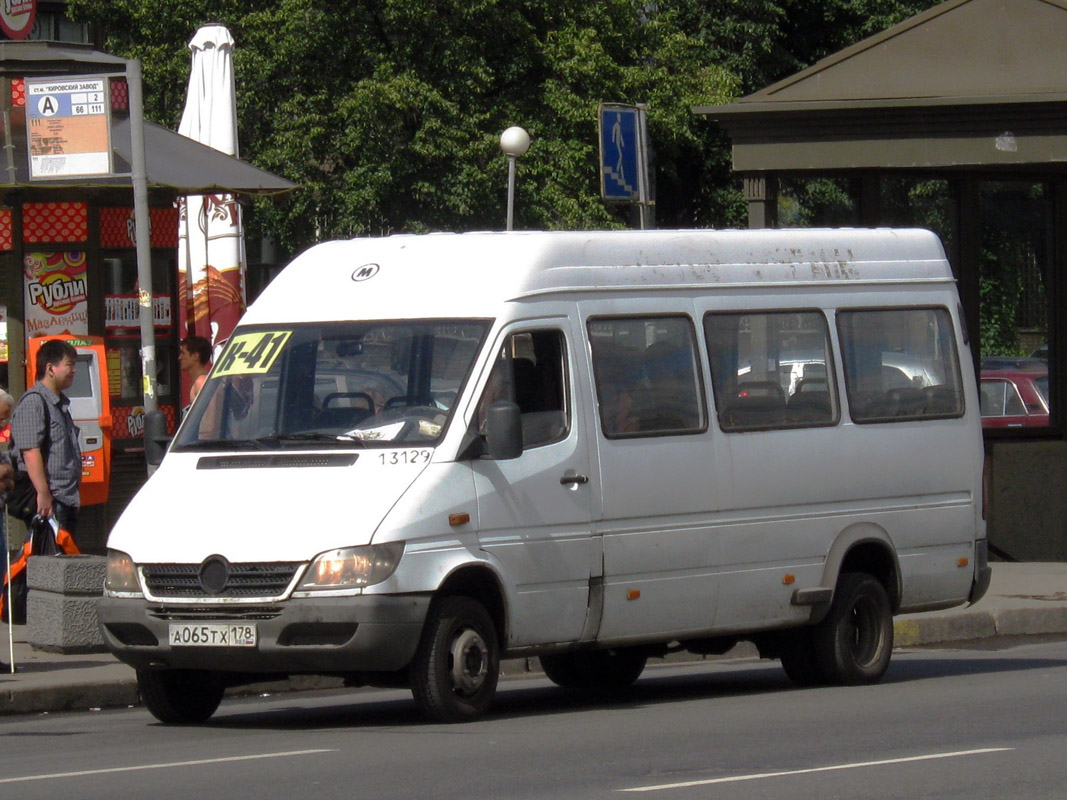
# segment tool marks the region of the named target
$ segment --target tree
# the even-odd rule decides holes
[[[375,3],[334,3],[321,0],[232,0],[220,5],[202,0],[117,0],[108,4],[70,0],[70,12],[106,29],[108,51],[143,60],[147,117],[173,128],[180,117],[189,65],[187,42],[201,22],[212,19],[228,26],[234,36],[241,157],[299,183],[304,189],[279,203],[257,204],[256,223],[292,251],[318,239],[406,231],[502,228],[507,164],[497,145],[500,132],[514,123],[525,126],[534,140],[530,152],[519,161],[517,227],[544,228],[620,227],[624,214],[600,201],[596,111],[599,101],[648,102],[650,135],[655,142],[661,225],[697,225],[724,216],[717,190],[726,172],[720,135],[690,113],[692,105],[727,101],[738,93],[735,78],[716,64],[700,39],[681,28],[683,17],[671,4],[570,0],[385,0]]]
[[[933,0],[603,0],[387,0],[347,3],[315,0],[129,0],[69,0],[69,13],[105,29],[110,52],[143,60],[147,116],[174,129],[180,117],[189,67],[188,41],[199,25],[211,19],[229,27],[236,41],[235,65],[242,158],[299,183],[303,189],[279,202],[259,202],[250,222],[293,252],[318,239],[404,231],[498,229],[503,225],[507,164],[498,147],[498,134],[512,124],[524,125],[534,137],[530,152],[519,161],[515,226],[531,228],[595,228],[624,226],[627,211],[600,201],[596,110],[599,102],[647,102],[654,157],[658,224],[663,227],[744,225],[745,211],[735,177],[730,174],[729,143],[723,133],[691,112],[693,106],[729,102],[933,4]]]

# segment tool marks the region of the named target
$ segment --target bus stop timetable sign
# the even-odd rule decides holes
[[[26,80],[27,131],[31,179],[45,179],[105,175],[111,174],[111,154],[107,79],[90,76],[79,78],[39,78]]]

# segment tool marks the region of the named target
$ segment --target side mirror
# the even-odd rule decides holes
[[[492,404],[487,411],[487,455],[492,460],[507,460],[519,457],[523,450],[523,439],[520,409],[516,403],[504,401],[499,401]]]
[[[144,426],[144,437],[146,461],[148,465],[155,467],[159,466],[163,459],[171,439],[167,434],[166,427],[166,418],[163,412],[157,410],[145,413]]]

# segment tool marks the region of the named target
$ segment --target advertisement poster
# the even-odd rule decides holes
[[[25,40],[33,30],[33,26],[36,16],[36,0],[4,0],[0,6],[0,27],[11,40]]]
[[[66,333],[81,335],[88,335],[87,271],[86,253],[77,251],[55,253],[32,252],[25,255],[24,265],[25,305],[25,323],[27,340],[36,336]]]

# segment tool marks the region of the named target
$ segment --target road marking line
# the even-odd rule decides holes
[[[148,770],[213,764],[253,760],[298,756],[334,752],[338,751],[334,749],[315,749],[307,750],[238,756],[209,759],[141,765],[38,775],[9,778],[0,778],[0,784],[56,779]]]
[[[641,787],[628,788],[617,790],[623,792],[643,792],[757,780],[762,779],[860,768],[966,756],[1010,751],[1015,748],[986,748],[981,749],[872,761],[793,770],[734,776]]]

